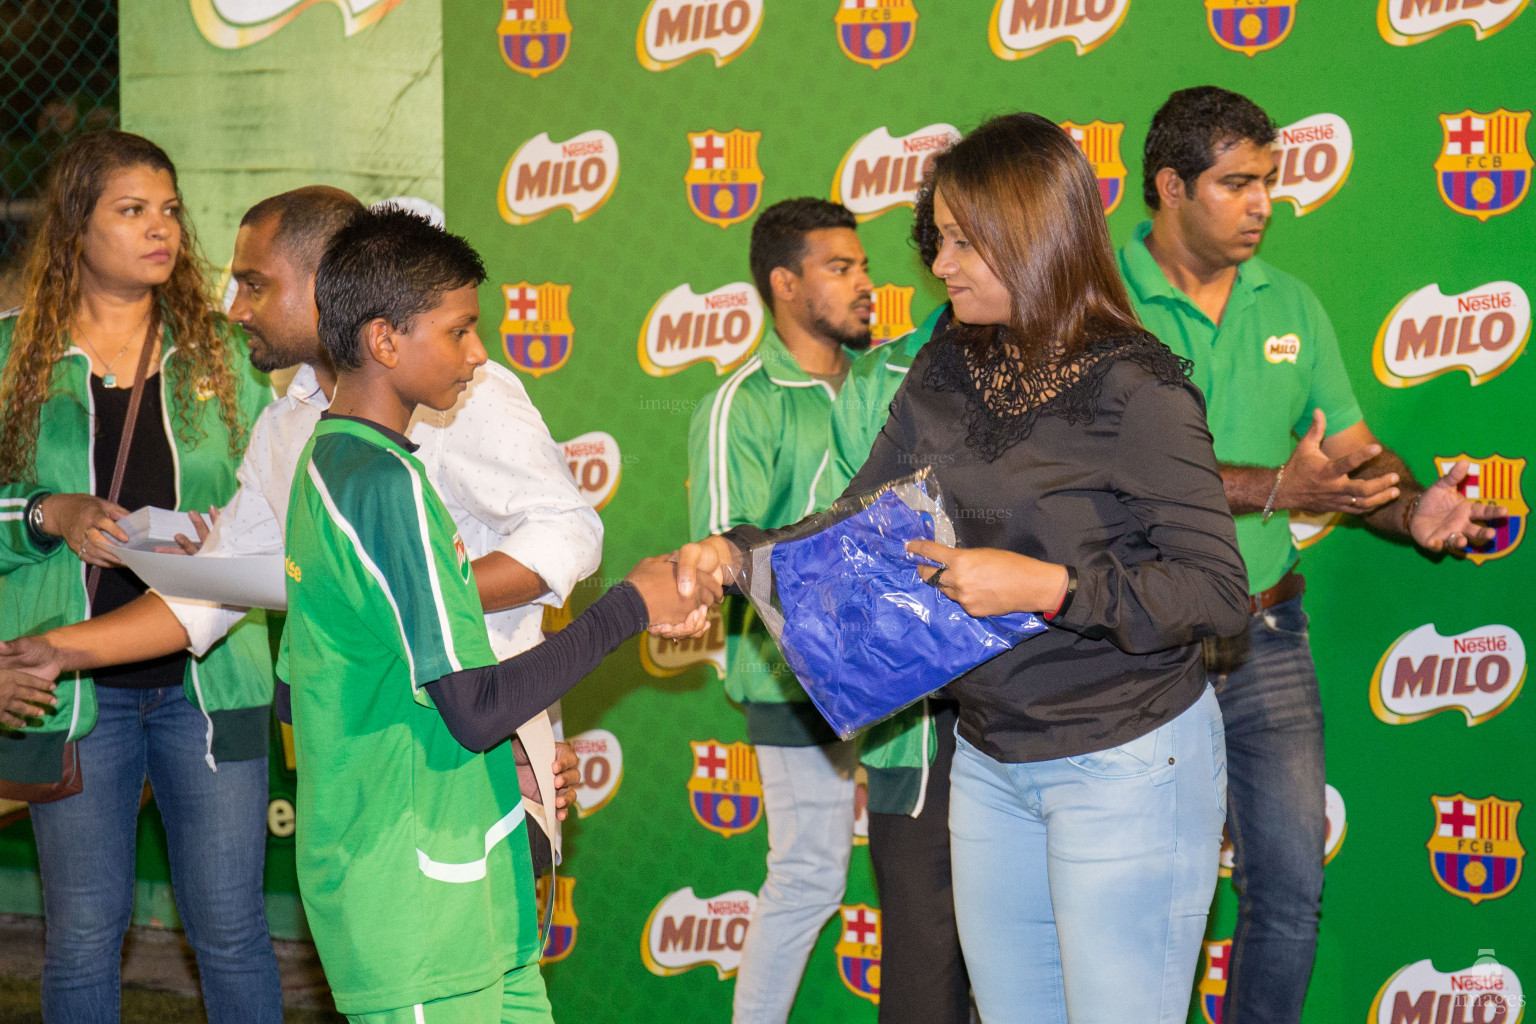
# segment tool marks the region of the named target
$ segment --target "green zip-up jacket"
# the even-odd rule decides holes
[[[41,409],[36,461],[31,479],[0,485],[0,638],[36,633],[87,619],[86,565],[63,543],[37,546],[25,522],[26,505],[37,493],[95,493],[93,401],[90,388],[90,359],[78,346],[71,346],[54,368],[53,392]],[[208,718],[207,758],[210,764],[263,756],[267,751],[273,682],[265,613],[254,610],[202,658],[189,659],[184,682],[185,695]],[[178,510],[203,510],[227,502],[236,488],[237,460],[230,456],[228,435],[215,400],[201,398],[190,412],[194,426],[202,430],[194,444],[183,441],[176,394],[179,366],[172,358],[175,346],[167,329],[162,345],[161,370],[149,385],[161,387],[164,429],[173,455]],[[57,688],[58,707],[38,725],[16,733],[0,729],[0,778],[22,783],[44,783],[58,780],[64,744],[89,734],[96,722],[97,705],[93,681],[87,672],[60,678]],[[237,401],[248,426],[272,397],[269,383],[250,367],[243,339],[231,338],[233,363],[239,367]],[[9,360],[15,314],[0,318],[0,367]]]
[[[829,493],[826,504],[840,496],[869,455],[874,442],[889,417],[889,408],[919,350],[930,340],[947,304],[933,311],[913,333],[863,354],[854,364],[830,417],[831,464],[823,482]],[[937,737],[926,699],[875,725],[859,737],[860,758],[868,778],[868,809],[874,813],[919,815],[929,770],[936,750]]]
[[[824,508],[830,496],[824,483],[831,457],[828,449],[829,419],[837,399],[831,386],[806,374],[774,331],[769,333],[752,356],[694,411],[689,432],[689,504],[691,537],[698,539],[745,524],[769,529],[787,525]],[[727,646],[726,693],[746,709],[748,740],[756,745],[803,746],[834,742],[837,736],[815,710],[769,634],[744,598],[729,598],[724,609]]]

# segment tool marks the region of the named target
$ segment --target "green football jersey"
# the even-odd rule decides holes
[[[338,1008],[343,1014],[376,1012],[486,988],[508,971],[536,961],[539,954],[532,871],[516,768],[510,742],[481,755],[465,749],[451,735],[423,687],[454,671],[494,663],[467,550],[408,441],[360,420],[323,418],[297,464],[287,526],[288,614],[277,671],[291,687],[297,778],[296,862],[303,905]]]

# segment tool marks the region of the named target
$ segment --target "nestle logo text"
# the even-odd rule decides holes
[[[715,310],[739,307],[747,307],[752,299],[746,291],[728,293],[706,296],[704,304],[707,310]]]
[[[1287,146],[1334,139],[1334,127],[1330,124],[1318,124],[1294,128],[1289,128],[1282,130],[1281,135],[1282,145]]]
[[[1508,308],[1513,304],[1512,295],[1508,292],[1466,296],[1457,297],[1458,312],[1476,312]]]

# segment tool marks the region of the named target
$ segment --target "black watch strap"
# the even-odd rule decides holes
[[[1065,615],[1072,604],[1078,588],[1078,576],[1074,567],[1069,565],[1066,569],[1068,574],[1068,579],[1065,592],[1060,605],[1051,617],[1053,620],[1058,619]]]

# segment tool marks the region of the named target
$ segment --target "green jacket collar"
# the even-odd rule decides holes
[[[907,336],[904,343],[904,353],[909,357],[915,357],[921,349],[933,336],[933,332],[939,319],[950,307],[948,302],[941,304],[930,313],[914,332]]]
[[[782,387],[804,388],[822,386],[831,392],[830,386],[806,373],[786,347],[775,329],[770,329],[757,347],[756,356],[761,362],[769,380],[773,383]],[[844,346],[843,350],[851,365],[861,354]]]

